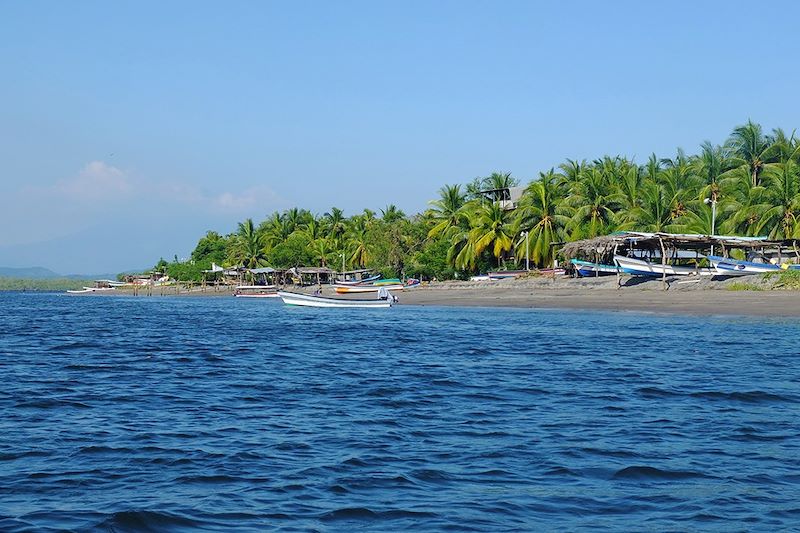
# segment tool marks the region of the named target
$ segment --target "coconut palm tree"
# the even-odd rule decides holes
[[[616,211],[622,200],[621,195],[610,186],[602,172],[593,165],[582,174],[583,178],[575,186],[567,200],[561,204],[561,213],[569,217],[569,222],[565,225],[571,239],[590,238],[613,231],[616,225]]]
[[[428,237],[433,238],[440,234],[447,235],[450,229],[459,226],[464,219],[464,212],[461,210],[465,203],[465,194],[461,192],[460,185],[446,185],[439,190],[440,198],[429,203],[433,206],[431,210],[435,224],[428,232]]]
[[[293,231],[292,227],[283,214],[275,212],[259,225],[259,233],[263,235],[264,243],[267,248],[271,248],[280,243],[284,242]]]
[[[346,234],[347,242],[349,249],[349,262],[354,265],[360,268],[365,267],[368,262],[370,257],[369,250],[370,245],[369,230],[370,220],[364,215],[356,215],[350,219],[350,223]]]
[[[330,244],[330,240],[324,237],[320,237],[311,241],[309,249],[315,259],[321,267],[326,267],[329,259],[332,256],[334,251]]]
[[[800,167],[790,158],[784,163],[768,168],[763,174],[768,186],[765,191],[763,209],[758,220],[755,224],[754,231],[755,235],[766,235],[772,239],[791,239],[800,237]]]
[[[471,219],[471,226],[468,239],[472,246],[472,253],[475,259],[485,250],[490,249],[500,267],[502,256],[513,248],[513,236],[509,212],[505,210],[497,203],[492,203],[482,203],[473,213]]]
[[[760,125],[749,120],[746,124],[735,128],[730,138],[729,143],[736,160],[737,166],[743,170],[747,171],[750,178],[752,187],[758,187],[761,183],[760,178],[765,166],[776,159],[775,149],[773,148],[774,138],[764,134]]]
[[[642,187],[640,200],[640,204],[628,213],[628,220],[631,224],[632,229],[639,231],[652,232],[669,231],[674,219],[672,214],[673,198],[664,185],[654,182],[648,182]]]
[[[387,223],[392,223],[403,219],[407,217],[404,212],[396,207],[394,204],[389,204],[386,208],[381,210],[381,220]]]
[[[552,248],[551,243],[561,240],[564,226],[568,222],[568,218],[558,213],[558,204],[561,200],[558,182],[560,177],[551,169],[546,173],[540,173],[539,179],[530,183],[521,197],[518,207],[515,212],[516,234],[520,237],[515,245],[515,256],[520,257],[519,251],[528,250],[528,256],[535,264],[540,265],[548,264],[552,259]],[[521,232],[527,232],[527,236],[522,236]],[[527,248],[525,242],[527,238]]]
[[[256,268],[265,264],[266,255],[264,249],[264,239],[258,232],[251,218],[249,218],[244,221],[239,223],[235,238],[233,249],[233,257],[236,262],[247,268]]]

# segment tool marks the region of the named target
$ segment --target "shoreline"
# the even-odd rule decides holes
[[[715,315],[769,317],[800,317],[800,292],[789,290],[729,290],[725,281],[693,280],[674,280],[665,291],[660,280],[636,280],[618,289],[615,277],[584,279],[538,278],[489,282],[466,282],[460,281],[434,282],[408,290],[394,292],[402,305],[538,309],[556,309],[659,313],[677,315],[710,316]],[[194,291],[176,290],[173,285],[162,288],[154,287],[149,295],[141,289],[137,296],[131,290],[125,289],[104,293],[94,293],[73,296],[101,296],[156,297],[170,296],[185,297],[233,297],[233,287],[225,287],[218,290]],[[336,294],[330,286],[323,286],[323,295],[347,298]],[[288,288],[297,292],[312,293],[316,286],[299,288]]]

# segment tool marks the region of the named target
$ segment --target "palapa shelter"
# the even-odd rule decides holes
[[[625,255],[649,260],[658,259],[662,262],[684,260],[700,261],[705,255],[714,255],[715,248],[720,256],[729,257],[732,250],[741,250],[748,259],[758,256],[768,259],[774,257],[780,260],[787,255],[793,255],[800,261],[800,254],[796,240],[770,240],[765,237],[714,236],[697,234],[677,234],[658,232],[653,233],[628,231],[613,233],[609,235],[566,243],[553,243],[557,246],[562,245],[559,254],[567,260],[574,259],[581,259],[598,263],[613,265],[613,255]]]
[[[251,275],[256,285],[277,285],[281,276],[285,271],[280,271],[270,267],[262,267],[260,268],[256,268],[248,269],[249,274]]]
[[[295,267],[289,269],[287,273],[295,284],[299,285],[326,284],[331,283],[336,273],[334,270],[326,267]]]
[[[359,269],[353,270],[340,272],[336,273],[336,281],[359,281],[366,278],[370,276],[375,271],[372,269]]]

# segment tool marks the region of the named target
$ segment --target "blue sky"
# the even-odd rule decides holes
[[[0,221],[6,229],[0,237],[0,266],[45,266],[61,272],[109,272],[149,266],[160,257],[186,256],[206,230],[233,231],[237,221],[297,205],[321,213],[336,205],[349,214],[394,203],[409,213],[423,210],[442,184],[464,182],[496,170],[509,171],[525,182],[566,159],[622,154],[644,161],[651,152],[668,157],[680,146],[692,153],[703,140],[722,142],[734,127],[750,118],[769,129],[799,127],[796,21],[800,10],[795,2],[774,2],[758,6],[742,2],[241,2],[0,2]]]

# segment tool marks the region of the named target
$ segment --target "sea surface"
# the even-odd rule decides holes
[[[0,292],[0,531],[571,531],[776,531],[800,529],[800,323],[797,319],[706,318],[626,313],[398,306],[389,310],[286,309],[279,301],[212,298],[73,296]]]

